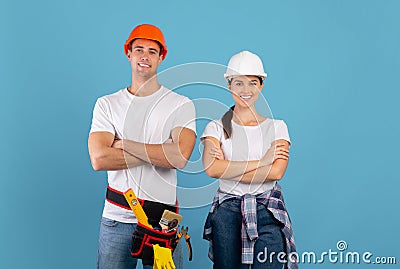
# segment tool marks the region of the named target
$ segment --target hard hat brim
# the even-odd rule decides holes
[[[264,80],[267,78],[267,74],[266,73],[258,74],[238,74],[240,73],[234,74],[229,74],[225,73],[224,76],[225,79],[228,80],[232,79],[233,77],[242,76],[254,76],[261,77],[263,81]]]

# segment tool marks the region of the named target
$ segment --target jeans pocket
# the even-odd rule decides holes
[[[119,224],[118,223],[117,221],[106,218],[103,217],[101,221],[101,224],[108,227],[115,227]]]

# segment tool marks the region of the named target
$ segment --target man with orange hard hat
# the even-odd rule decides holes
[[[137,227],[137,221],[122,194],[131,188],[137,196],[144,201],[143,207],[148,215],[149,222],[153,227],[157,225],[164,209],[176,212],[176,186],[177,182],[176,169],[182,169],[186,164],[192,152],[196,138],[195,111],[193,103],[186,97],[171,91],[158,83],[157,76],[157,69],[166,56],[168,51],[162,31],[154,25],[144,24],[134,28],[124,45],[124,51],[131,65],[132,77],[132,84],[112,94],[98,98],[94,108],[92,122],[88,143],[89,152],[92,165],[95,170],[107,170],[108,178],[108,185],[100,229],[99,239],[97,268],[129,269],[136,268],[137,260],[131,256],[132,235]],[[150,264],[146,265],[143,261],[144,268],[153,268]]]

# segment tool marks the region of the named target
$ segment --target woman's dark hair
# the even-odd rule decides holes
[[[261,86],[263,83],[263,78],[259,76],[256,77],[259,79],[259,82]],[[228,83],[230,86],[233,80],[233,78],[230,78],[228,81]]]
[[[235,106],[232,106],[223,116],[221,120],[222,122],[224,133],[225,139],[229,139],[231,137],[232,133],[232,122],[231,122],[233,117],[233,113]]]

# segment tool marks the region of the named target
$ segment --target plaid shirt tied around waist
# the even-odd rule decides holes
[[[213,260],[212,245],[212,235],[211,216],[216,208],[225,201],[232,199],[241,199],[242,227],[241,232],[242,246],[242,253],[241,260],[243,264],[253,264],[254,250],[255,241],[258,237],[257,226],[257,203],[265,206],[282,225],[281,229],[286,241],[286,261],[285,268],[290,269],[298,269],[296,250],[291,222],[284,203],[280,185],[276,183],[273,189],[255,196],[250,194],[246,194],[242,196],[233,195],[219,191],[215,196],[205,224],[203,238],[210,242],[209,255],[210,259]]]

